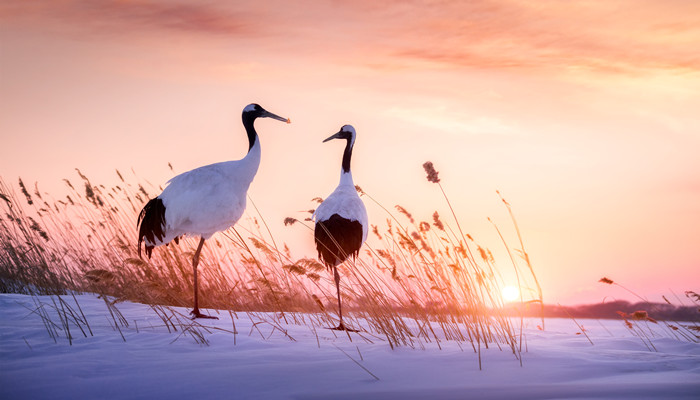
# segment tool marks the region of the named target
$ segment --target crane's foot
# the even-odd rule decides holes
[[[334,330],[351,332],[359,332],[359,330],[348,328],[341,322],[337,327],[333,328],[329,328],[327,329]]]
[[[218,320],[218,317],[214,316],[206,315],[199,312],[200,311],[196,309],[194,310],[193,310],[189,313],[192,315],[192,319],[202,318],[203,319],[214,319]]]

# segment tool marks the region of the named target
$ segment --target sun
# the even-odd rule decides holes
[[[505,286],[501,291],[502,296],[505,301],[507,302],[511,302],[516,300],[520,297],[520,293],[518,288],[514,286]]]

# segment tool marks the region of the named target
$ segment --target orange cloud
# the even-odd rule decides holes
[[[449,2],[438,5],[426,2],[410,11],[393,17],[390,23],[394,28],[392,33],[396,39],[385,39],[394,45],[390,55],[400,58],[448,64],[460,67],[499,68],[533,67],[556,68],[580,68],[608,72],[631,72],[641,69],[675,69],[687,71],[700,71],[700,59],[697,55],[697,44],[700,40],[700,6],[681,1],[659,4],[651,2],[623,1],[598,3],[544,2],[531,3],[518,1],[500,2],[479,1],[475,2]],[[399,8],[395,3],[388,8]]]
[[[519,0],[495,1],[491,0],[439,2],[426,0],[407,3],[403,1],[365,1],[343,3],[295,2],[267,2],[264,7],[254,2],[221,3],[133,0],[96,2],[84,1],[47,2],[40,5],[24,1],[5,1],[0,8],[0,15],[6,20],[24,18],[65,24],[68,28],[117,35],[128,33],[155,32],[213,35],[226,40],[273,39],[263,43],[292,55],[299,51],[377,70],[394,70],[428,63],[437,66],[487,68],[581,69],[611,73],[632,73],[644,69],[700,72],[697,44],[700,40],[700,3],[679,0],[663,2],[624,0],[604,2],[567,2],[553,1],[531,2]]]
[[[77,24],[82,29],[115,34],[128,32],[130,30],[166,30],[214,34],[237,35],[249,33],[255,30],[255,25],[249,12],[233,12],[229,10],[223,10],[210,4],[195,2],[191,4],[165,1],[131,0],[133,1],[103,1],[99,2],[79,1],[48,2],[37,4],[22,1],[6,2],[0,9],[0,15],[5,19],[21,18],[39,21],[50,20],[68,25]]]

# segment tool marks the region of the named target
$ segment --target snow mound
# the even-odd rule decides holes
[[[656,352],[617,321],[580,320],[593,346],[571,319],[547,319],[545,332],[533,328],[541,321],[526,320],[522,367],[513,354],[494,345],[482,350],[483,370],[479,370],[478,359],[469,343],[448,342],[425,343],[423,348],[392,348],[380,337],[312,328],[302,325],[278,324],[272,315],[266,320],[258,315],[218,313],[219,320],[189,321],[186,309],[153,308],[144,304],[118,303],[115,308],[93,295],[40,297],[4,293],[0,297],[0,398],[5,399],[250,399],[458,399],[623,399],[700,399],[700,344],[672,339],[655,326],[645,327]]]

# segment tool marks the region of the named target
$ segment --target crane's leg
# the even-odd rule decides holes
[[[192,260],[194,280],[193,282],[194,296],[194,307],[190,314],[193,316],[193,319],[198,318],[219,319],[217,317],[201,314],[198,307],[198,281],[197,266],[199,262],[200,253],[204,244],[205,239],[201,237],[201,239]]]
[[[337,290],[338,305],[339,311],[339,319],[340,321],[338,326],[330,329],[334,330],[341,330],[353,332],[357,332],[356,330],[345,327],[342,318],[342,309],[340,291],[339,283],[340,281],[340,277],[336,264],[333,268],[334,274],[334,278]]]
[[[334,274],[334,278],[337,290],[338,305],[339,311],[339,319],[340,321],[338,327],[334,328],[337,330],[345,330],[345,328],[342,319],[342,309],[340,291],[339,284],[340,280],[340,276],[336,265],[333,266]]]

